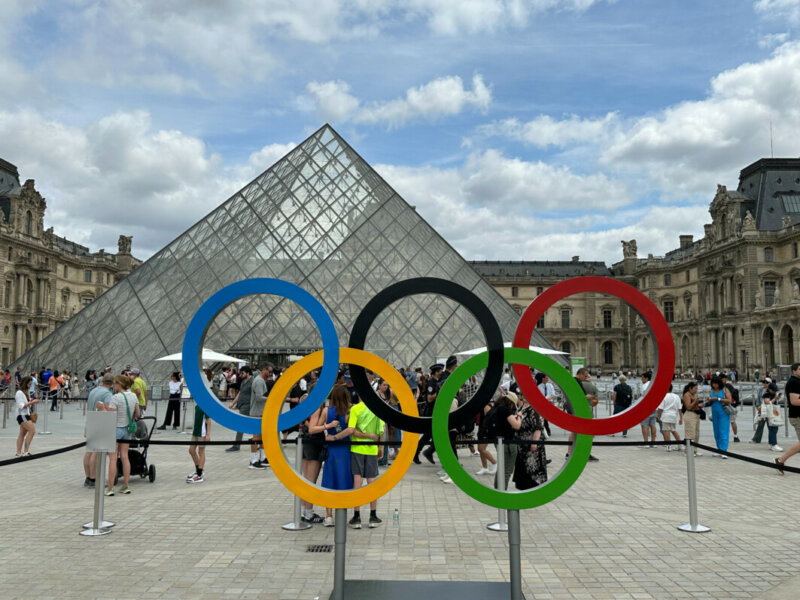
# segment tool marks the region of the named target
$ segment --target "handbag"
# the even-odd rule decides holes
[[[736,408],[729,403],[723,403],[723,410],[725,411],[727,415],[731,416],[735,416],[736,414]]]
[[[767,412],[768,426],[778,426],[783,424],[783,420],[780,408],[777,404],[773,404],[762,405],[762,415],[764,412],[764,407],[767,406]]]
[[[127,432],[132,435],[136,434],[138,429],[138,425],[136,421],[132,418],[129,406],[128,397],[123,391],[123,397],[125,400],[127,416],[128,416]]]
[[[29,420],[33,423],[36,423],[38,420],[38,414],[39,413],[32,409],[31,408],[29,416]]]

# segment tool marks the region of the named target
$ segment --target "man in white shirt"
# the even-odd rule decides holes
[[[671,451],[670,438],[670,432],[678,443],[681,441],[679,434],[677,430],[677,425],[683,425],[683,420],[681,410],[681,400],[678,395],[673,393],[673,386],[670,384],[669,392],[662,401],[657,410],[657,419],[661,422],[664,441],[667,442],[667,452]]]

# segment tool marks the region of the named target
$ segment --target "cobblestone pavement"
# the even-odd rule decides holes
[[[92,539],[77,535],[81,525],[92,518],[93,492],[83,487],[82,450],[0,468],[1,539],[0,552],[0,598],[277,599],[328,599],[333,581],[333,555],[306,553],[306,545],[333,543],[333,529],[318,527],[302,532],[286,532],[279,526],[291,520],[292,498],[271,471],[249,470],[247,450],[226,454],[223,447],[209,447],[205,483],[189,485],[183,482],[192,465],[185,447],[152,446],[148,457],[158,470],[156,483],[134,478],[132,495],[106,498],[106,518],[118,522],[112,534]],[[557,501],[522,513],[523,590],[529,599],[573,599],[796,598],[800,583],[795,565],[800,529],[790,507],[800,494],[800,475],[778,476],[775,471],[735,460],[723,461],[705,454],[697,460],[700,523],[713,527],[710,533],[699,535],[680,532],[675,527],[688,520],[685,456],[681,453],[656,449],[596,447],[597,463],[590,463],[577,483]],[[436,466],[414,464],[406,477],[379,504],[382,527],[348,532],[347,577],[356,579],[447,580],[504,581],[509,577],[507,536],[485,529],[498,513],[474,501],[456,487],[439,482]],[[82,419],[79,405],[66,406],[64,420],[49,420],[50,436],[37,435],[32,449],[35,453],[81,441]],[[7,429],[0,429],[0,459],[13,456],[17,425],[9,419]],[[774,457],[765,444],[756,446],[742,442],[730,450],[765,459]],[[551,478],[563,461],[563,447],[550,447]],[[213,438],[232,439],[231,433],[214,424]],[[478,470],[479,461],[460,452],[469,470]],[[400,529],[392,528],[392,511],[400,509]],[[742,423],[741,439],[753,433],[751,425]],[[711,432],[704,423],[703,442],[712,443]],[[170,431],[156,439],[186,439]],[[641,439],[638,430],[629,434],[633,440]],[[781,435],[780,445],[791,443]]]

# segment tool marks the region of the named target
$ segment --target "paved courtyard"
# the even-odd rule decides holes
[[[132,495],[106,498],[106,518],[118,522],[112,534],[94,539],[77,535],[81,525],[92,518],[93,491],[83,487],[82,450],[0,468],[1,539],[0,552],[0,598],[275,599],[327,599],[333,586],[333,554],[306,553],[308,544],[333,544],[333,530],[317,526],[304,532],[286,532],[279,526],[291,520],[292,498],[272,472],[247,469],[248,452],[227,453],[219,446],[209,448],[205,483],[190,486],[183,482],[192,465],[185,447],[152,446],[148,457],[158,470],[156,483],[134,478]],[[522,512],[523,589],[528,599],[589,599],[754,598],[774,600],[797,598],[800,581],[796,566],[800,529],[793,506],[800,495],[800,475],[778,476],[775,471],[739,461],[701,456],[697,461],[700,522],[713,530],[703,535],[681,533],[675,526],[688,521],[685,456],[660,449],[599,447],[593,451],[601,462],[588,465],[578,482],[561,498],[543,507]],[[473,501],[457,487],[440,483],[433,465],[412,466],[408,474],[378,505],[384,524],[375,530],[348,531],[347,577],[351,579],[449,580],[502,581],[509,577],[507,535],[488,531],[485,526],[496,519],[497,511]],[[66,406],[64,420],[49,418],[50,436],[36,435],[32,449],[36,453],[81,441],[83,416],[79,405]],[[0,460],[13,456],[17,425],[9,418],[7,429],[0,429]],[[774,455],[766,445],[743,444],[732,444],[732,451],[770,460]],[[549,447],[551,478],[563,461],[563,447]],[[216,439],[232,439],[232,434],[215,424],[211,432]],[[749,419],[740,418],[742,440],[753,434]],[[479,461],[462,451],[463,462],[473,471],[479,469]],[[713,444],[710,429],[705,423],[701,441]],[[400,528],[392,528],[392,511],[400,511]],[[187,436],[169,432],[155,439],[183,439]],[[781,427],[779,444],[790,444]]]

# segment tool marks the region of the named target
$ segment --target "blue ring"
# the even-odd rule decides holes
[[[279,430],[289,429],[309,418],[324,401],[335,383],[339,364],[339,339],[332,320],[321,303],[303,288],[286,281],[269,278],[253,278],[235,282],[221,289],[210,297],[197,311],[192,318],[186,331],[182,349],[182,363],[186,382],[196,402],[204,412],[216,422],[232,430],[257,435],[261,434],[261,417],[243,416],[232,411],[211,394],[204,382],[200,372],[202,344],[208,328],[215,317],[228,305],[244,296],[255,294],[271,294],[281,296],[294,301],[312,317],[320,332],[324,354],[324,360],[317,384],[308,396],[293,409],[280,415],[278,420]]]

